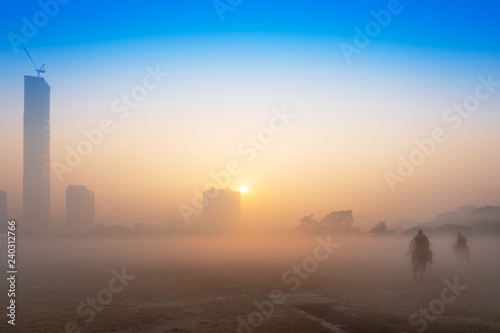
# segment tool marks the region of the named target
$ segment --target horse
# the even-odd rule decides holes
[[[429,261],[430,255],[430,249],[427,247],[416,247],[412,254],[412,258],[411,262],[413,267],[412,273],[413,271],[413,279],[415,280],[418,273],[420,272],[420,281],[423,281],[425,274],[427,262]]]
[[[470,250],[468,246],[466,245],[453,244],[454,254],[456,256],[457,264],[462,264],[464,263],[464,259],[467,260],[467,263],[470,263]]]

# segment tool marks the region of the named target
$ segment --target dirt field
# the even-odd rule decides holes
[[[341,246],[328,250],[324,245],[328,240],[303,239],[295,236],[269,237],[256,237],[228,239],[214,238],[107,240],[19,240],[17,293],[16,297],[16,326],[8,325],[5,314],[0,326],[0,332],[150,332],[396,332],[500,332],[500,241],[493,239],[471,239],[472,263],[458,266],[453,258],[450,239],[433,240],[435,263],[429,265],[423,282],[413,281],[406,252],[408,240],[403,238],[377,239],[330,238]],[[0,298],[4,312],[7,300],[5,283]]]

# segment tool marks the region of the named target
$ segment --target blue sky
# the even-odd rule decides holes
[[[220,21],[211,1],[79,1],[73,0],[60,7],[59,12],[32,42],[36,45],[53,46],[96,43],[106,41],[188,34],[292,34],[338,38],[351,38],[354,25],[362,26],[371,19],[370,12],[387,8],[388,1],[349,1],[345,0],[281,1],[246,0],[224,15],[224,22]],[[401,0],[403,11],[395,17],[390,26],[377,38],[377,42],[445,49],[499,53],[500,45],[496,42],[500,31],[498,20],[500,5],[494,1],[417,1]],[[18,33],[22,25],[21,18],[25,15],[29,20],[40,8],[37,1],[5,2],[0,18],[2,25],[1,33],[4,37],[10,31]],[[9,49],[7,38],[2,38],[1,51]]]

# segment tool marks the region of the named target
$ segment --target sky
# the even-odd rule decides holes
[[[8,192],[9,217],[22,216],[22,153],[23,75],[36,75],[35,68],[22,49],[27,48],[38,67],[45,63],[45,78],[51,87],[51,181],[52,217],[56,226],[64,224],[64,196],[66,185],[85,185],[96,193],[96,222],[130,226],[136,223],[165,226],[169,218],[184,219],[181,207],[194,207],[197,192],[214,182],[212,174],[219,175],[220,184],[236,190],[245,185],[250,190],[242,196],[242,222],[249,227],[293,227],[302,216],[314,214],[318,219],[334,210],[353,210],[356,225],[364,230],[385,219],[390,224],[399,220],[426,221],[437,214],[465,204],[500,205],[500,135],[498,130],[500,101],[499,5],[491,1],[339,1],[292,1],[234,0],[228,1],[43,1],[6,2],[0,15],[0,61],[2,65],[0,101],[0,189]],[[89,153],[67,163],[68,151],[87,146]],[[85,133],[101,133],[89,147]],[[238,172],[228,173],[226,166],[236,160]],[[201,214],[191,214],[188,220],[201,221]],[[461,114],[453,107],[463,105]]]

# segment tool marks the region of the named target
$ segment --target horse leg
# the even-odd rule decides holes
[[[423,263],[420,269],[421,269],[420,281],[422,282],[425,275],[426,267],[426,263]]]

